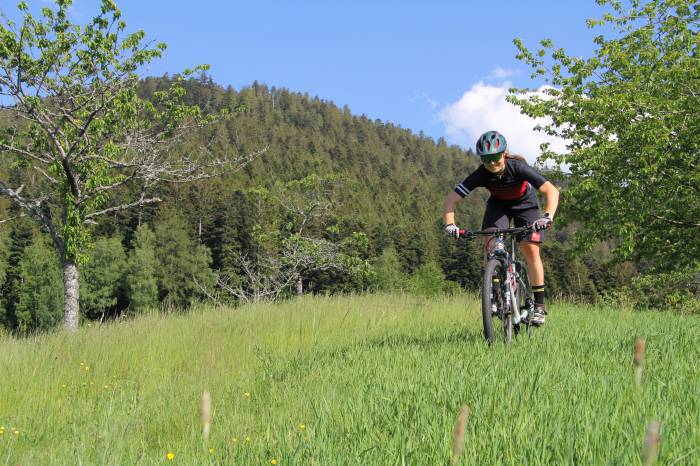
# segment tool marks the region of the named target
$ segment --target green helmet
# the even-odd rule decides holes
[[[507,143],[505,137],[496,131],[488,131],[480,136],[476,143],[476,152],[478,156],[489,155],[494,155],[503,152],[507,149]]]

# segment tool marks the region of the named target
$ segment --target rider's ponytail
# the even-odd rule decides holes
[[[527,162],[526,158],[520,155],[514,154],[512,154],[508,152],[506,152],[506,158],[509,159],[513,159],[521,161],[527,164]]]

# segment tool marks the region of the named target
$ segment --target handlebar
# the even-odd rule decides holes
[[[523,234],[527,234],[535,230],[532,224],[521,227],[502,229],[495,229],[479,231],[471,231],[460,229],[459,232],[459,238],[472,239],[476,236],[495,236],[503,234],[509,234],[514,235]]]

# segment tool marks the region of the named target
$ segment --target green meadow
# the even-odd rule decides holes
[[[509,346],[498,344],[489,347],[483,342],[478,300],[465,296],[427,299],[410,296],[371,295],[343,297],[305,297],[274,305],[261,304],[229,309],[201,308],[186,314],[146,316],[131,320],[81,328],[77,334],[54,333],[23,339],[0,337],[0,464],[41,465],[76,465],[187,464],[443,465],[452,462],[453,428],[461,407],[470,406],[459,464],[639,464],[647,424],[654,419],[661,424],[660,464],[700,464],[700,321],[699,317],[564,304],[551,305],[547,325],[531,337],[521,336]],[[632,361],[635,339],[640,335],[647,342],[642,384],[636,387]],[[212,394],[212,418],[209,439],[203,438],[200,401],[205,390]]]

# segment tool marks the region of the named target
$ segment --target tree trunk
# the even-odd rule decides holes
[[[298,278],[297,276],[296,289],[296,295],[298,296],[302,296],[303,294],[303,285],[302,278],[300,275]]]
[[[64,329],[71,332],[77,331],[79,322],[79,272],[76,264],[73,261],[64,263],[63,267],[64,283]]]

